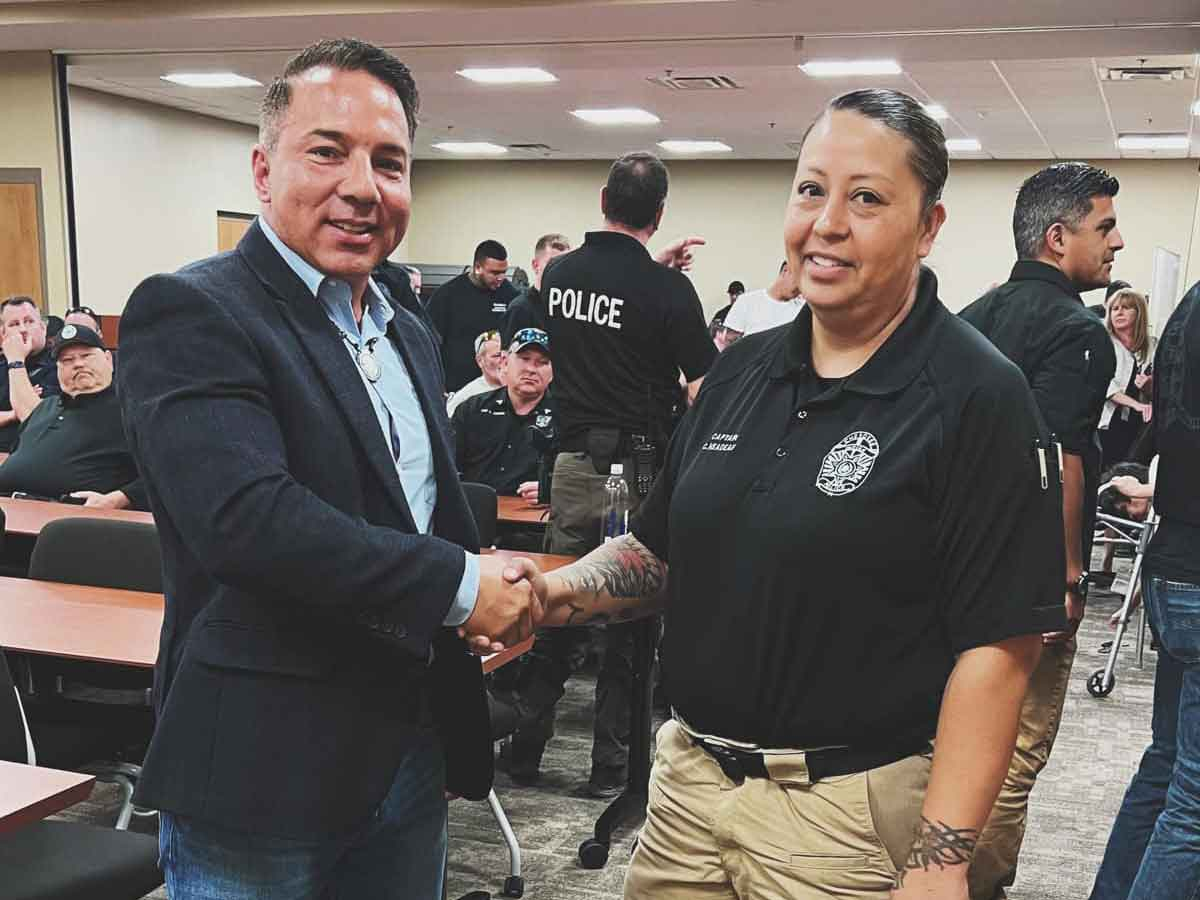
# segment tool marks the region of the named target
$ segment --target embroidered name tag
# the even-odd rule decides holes
[[[706,442],[700,448],[702,452],[706,451],[711,452],[729,452],[736,448],[739,437],[739,433],[724,433],[714,432]]]

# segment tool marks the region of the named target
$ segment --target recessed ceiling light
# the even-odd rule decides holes
[[[812,61],[799,65],[800,70],[813,77],[842,77],[880,75],[898,75],[902,73],[902,69],[898,62],[891,60],[825,60],[821,61]]]
[[[259,81],[230,72],[209,72],[207,73],[176,73],[160,76],[161,80],[188,87],[207,88],[240,87],[257,87],[263,85]]]
[[[977,152],[982,149],[980,141],[974,138],[953,138],[945,140],[946,151],[953,152]]]
[[[507,147],[489,142],[466,142],[449,141],[432,144],[433,148],[439,150],[450,153],[464,155],[502,155],[508,152]]]
[[[1118,137],[1117,146],[1123,150],[1185,150],[1189,148],[1189,140],[1186,134],[1123,134]]]
[[[661,121],[658,116],[645,110],[637,108],[607,108],[605,109],[581,109],[573,110],[571,114],[578,118],[593,124],[604,125],[645,125],[656,124]]]
[[[549,83],[558,81],[557,77],[551,73],[540,68],[530,67],[507,67],[505,68],[466,68],[458,70],[457,74],[470,80],[481,83],[492,84]]]
[[[676,153],[711,153],[732,152],[733,148],[722,141],[710,140],[666,140],[658,143],[659,147],[669,152]]]
[[[923,105],[925,112],[932,118],[939,121],[948,119],[949,115],[945,107],[939,104],[932,103]]]

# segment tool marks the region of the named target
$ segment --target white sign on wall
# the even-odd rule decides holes
[[[1156,247],[1153,254],[1152,283],[1150,298],[1150,329],[1152,336],[1159,337],[1170,315],[1179,299],[1179,282],[1181,259],[1179,254],[1161,247]]]

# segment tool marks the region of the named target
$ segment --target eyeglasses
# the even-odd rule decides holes
[[[67,315],[74,313],[82,313],[87,315],[97,322],[100,322],[100,315],[91,308],[87,306],[80,305],[72,308],[67,311]]]

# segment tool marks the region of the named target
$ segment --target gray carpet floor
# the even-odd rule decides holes
[[[1088,893],[1125,788],[1148,741],[1155,655],[1147,647],[1145,669],[1134,668],[1136,633],[1132,631],[1121,650],[1115,690],[1106,699],[1093,699],[1086,691],[1086,678],[1107,661],[1096,649],[1111,635],[1106,622],[1120,601],[1113,593],[1094,590],[1079,644],[1059,737],[1049,764],[1033,793],[1027,834],[1017,881],[1009,895],[1012,900],[1078,900]],[[630,846],[629,835],[613,846],[610,863],[598,872],[581,868],[576,857],[577,844],[590,835],[593,822],[606,803],[573,798],[569,791],[586,776],[590,749],[590,713],[594,678],[582,677],[573,681],[560,709],[558,733],[547,749],[540,785],[522,789],[498,773],[496,788],[522,845],[526,897],[547,900],[596,900],[619,897]],[[449,898],[457,898],[472,890],[487,890],[498,896],[507,870],[507,852],[486,804],[457,801],[450,808]],[[63,813],[67,817],[111,825],[117,808],[117,794],[107,786],[98,786],[90,800]],[[154,830],[154,820],[134,820],[138,830]],[[164,900],[166,893],[162,888],[145,899]]]

